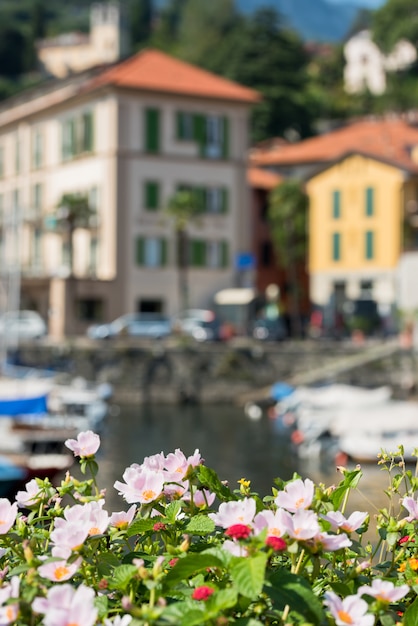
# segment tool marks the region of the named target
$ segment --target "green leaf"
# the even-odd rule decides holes
[[[107,596],[103,595],[95,598],[94,602],[95,606],[98,610],[98,615],[99,619],[101,619],[107,616],[108,610],[108,600]]]
[[[187,533],[199,535],[204,535],[213,532],[215,528],[215,524],[212,519],[211,519],[205,515],[197,515],[191,519],[185,530]]]
[[[127,530],[127,536],[130,537],[143,534],[153,529],[156,520],[148,519],[140,519],[135,521],[131,524]]]
[[[262,622],[252,618],[240,618],[234,622],[235,626],[263,626]]]
[[[165,578],[165,582],[171,584],[175,584],[183,580],[185,580],[199,572],[208,568],[213,567],[221,568],[222,564],[221,560],[210,554],[200,553],[198,554],[190,554],[185,557],[178,560],[174,567],[170,570]]]
[[[352,471],[347,472],[344,479],[334,491],[331,496],[331,500],[335,508],[338,509],[341,505],[343,501],[346,494],[347,490],[356,488],[363,474],[360,468]]]
[[[137,573],[137,568],[133,565],[125,564],[118,567],[113,571],[112,578],[109,585],[110,588],[115,589],[126,590],[127,587],[132,579]]]
[[[193,604],[189,601],[178,602],[167,607],[164,611],[163,616],[164,620],[176,626],[196,626],[205,623],[206,607],[204,601],[199,605]]]
[[[165,516],[168,522],[173,524],[176,520],[181,508],[181,503],[179,500],[175,500],[168,505],[165,510]]]
[[[236,499],[230,489],[220,481],[215,471],[205,466],[201,465],[197,468],[197,475],[202,485],[207,488],[212,492],[216,494],[219,499],[223,501],[227,501]]]
[[[416,598],[413,603],[409,606],[405,612],[404,616],[403,621],[404,626],[416,626],[418,623],[418,598]]]
[[[231,562],[231,575],[234,582],[237,586],[238,592],[251,599],[255,599],[261,592],[263,588],[267,556],[264,552],[254,557],[235,557]]]
[[[206,603],[209,609],[213,612],[220,612],[232,607],[236,604],[237,600],[237,592],[234,588],[229,588],[216,591],[207,601]]]
[[[280,570],[271,577],[270,581],[270,585],[266,585],[264,589],[271,599],[273,603],[274,608],[281,610],[288,604],[291,612],[299,615],[312,624],[319,625],[325,618],[324,610],[320,601],[315,595],[306,580],[300,576],[291,573],[285,570]]]

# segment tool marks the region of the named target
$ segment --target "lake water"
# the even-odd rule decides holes
[[[179,448],[188,456],[198,447],[206,465],[214,469],[222,480],[228,480],[231,489],[235,489],[240,478],[251,480],[252,488],[262,495],[270,494],[274,478],[279,477],[288,481],[296,471],[304,478],[308,477],[318,483],[323,482],[327,486],[338,483],[342,477],[336,469],[336,462],[301,461],[294,454],[288,438],[278,427],[277,423],[264,416],[259,421],[253,421],[246,417],[242,408],[231,405],[225,406],[121,406],[119,415],[110,416],[101,435],[102,442],[99,459],[100,469],[97,482],[107,490],[106,501],[108,511],[126,509],[126,505],[113,487],[115,480],[121,480],[125,468],[134,462],[141,463],[145,457],[162,451],[166,454]],[[364,476],[360,484],[360,491],[350,496],[349,508],[372,512],[388,504],[382,490],[388,486],[388,476],[376,464],[363,467]]]

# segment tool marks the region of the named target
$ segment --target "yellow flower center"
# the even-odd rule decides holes
[[[91,529],[90,527],[89,534],[90,536],[94,535],[101,534],[101,533],[100,529],[96,527],[92,527]]]
[[[142,495],[143,495],[144,500],[149,501],[155,499],[156,495],[156,493],[152,490],[145,490]]]
[[[353,624],[353,620],[351,616],[346,612],[342,610],[340,611],[338,611],[338,616],[341,621],[346,624]]]
[[[55,578],[58,580],[60,580],[69,573],[69,569],[67,567],[63,566],[60,566],[56,568],[55,573]]]
[[[9,621],[13,621],[15,618],[15,611],[13,607],[7,607],[6,610],[6,616]]]
[[[297,500],[295,504],[296,508],[299,508],[304,504],[305,500],[304,498],[301,498]]]
[[[281,533],[279,529],[275,527],[269,529],[269,536],[273,536],[280,537],[281,535]]]

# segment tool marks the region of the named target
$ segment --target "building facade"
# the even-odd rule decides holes
[[[183,188],[198,190],[203,203],[199,220],[189,226],[189,305],[205,306],[217,290],[236,283],[235,255],[249,250],[248,216],[249,200],[246,172],[249,109],[259,98],[258,93],[153,50],[147,50],[107,69],[95,69],[45,85],[4,102],[0,107],[0,208],[3,216],[2,259],[3,271],[18,261],[21,272],[21,308],[35,308],[48,318],[50,334],[56,337],[81,332],[93,321],[110,320],[126,312],[154,310],[173,315],[180,307],[176,239],[173,225],[164,210],[174,193]],[[87,198],[93,213],[88,224],[66,226],[63,197],[69,194],[80,194]],[[18,242],[8,235],[9,224],[18,220]],[[73,268],[69,260],[70,243],[73,248]]]

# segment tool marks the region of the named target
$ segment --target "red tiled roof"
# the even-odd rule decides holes
[[[256,91],[248,88],[168,55],[158,50],[150,49],[145,49],[131,57],[105,70],[92,80],[87,87],[88,90],[104,85],[113,85],[150,91],[180,94],[207,98],[237,101],[252,104],[261,100],[261,95]]]
[[[271,165],[292,165],[314,163],[326,163],[336,160],[348,152],[361,152],[389,162],[411,171],[418,171],[418,163],[414,162],[411,155],[411,148],[418,144],[418,128],[409,124],[404,120],[399,118],[394,119],[367,119],[355,122],[331,132],[293,144],[278,146],[270,150],[254,149],[250,155],[250,163],[256,166]]]
[[[283,177],[279,175],[272,172],[255,167],[250,167],[247,171],[247,181],[250,186],[254,188],[270,190],[274,188],[283,181]]]

